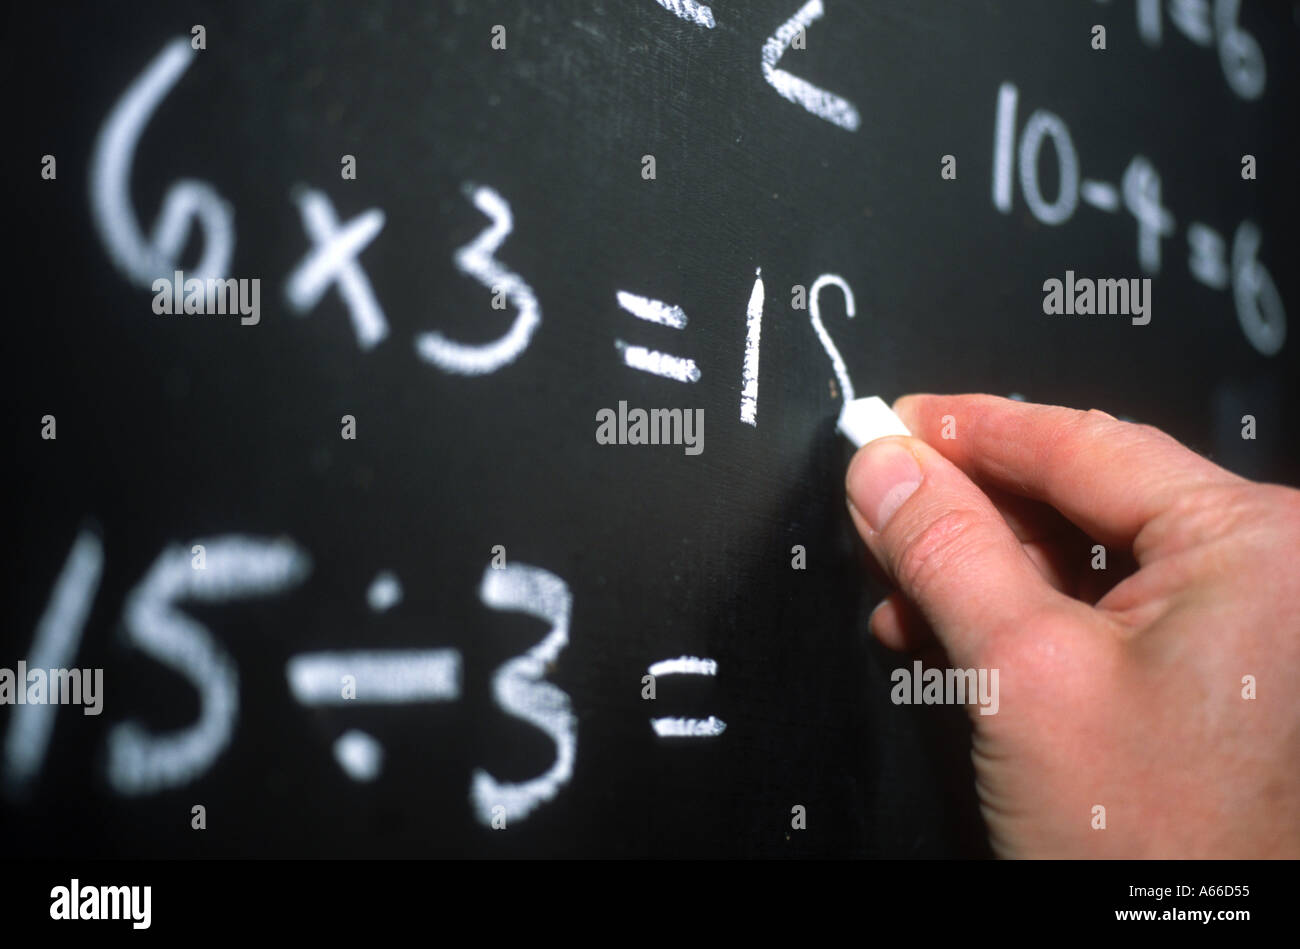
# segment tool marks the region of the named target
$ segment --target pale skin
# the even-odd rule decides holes
[[[915,436],[877,439],[856,452],[846,476],[850,513],[867,547],[896,589],[871,615],[871,632],[890,648],[920,653],[926,664],[999,670],[1000,708],[989,716],[970,706],[977,793],[995,854],[1010,857],[1188,858],[1300,857],[1300,490],[1244,480],[1206,460],[1154,428],[1119,421],[1105,413],[1029,404],[983,395],[912,395],[893,406]],[[1094,569],[1096,543],[1106,548],[1106,570]],[[1097,806],[1104,807],[1105,829],[1097,829]]]

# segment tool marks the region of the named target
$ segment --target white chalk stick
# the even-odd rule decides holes
[[[890,435],[911,435],[905,424],[882,399],[876,396],[852,400],[845,404],[838,421],[838,428],[857,448],[870,441]]]

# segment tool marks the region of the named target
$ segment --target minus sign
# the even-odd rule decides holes
[[[1080,196],[1087,203],[1101,210],[1109,212],[1116,212],[1119,207],[1119,197],[1116,187],[1106,183],[1093,180],[1084,180],[1080,186]]]
[[[726,723],[712,715],[705,719],[663,717],[651,720],[652,728],[659,737],[710,737],[721,735],[726,728]]]

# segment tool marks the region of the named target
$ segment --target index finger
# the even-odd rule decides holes
[[[1201,485],[1233,483],[1243,480],[1200,456],[1152,426],[1123,422],[1103,412],[1035,404],[979,394],[950,396],[922,394],[903,396],[893,406],[912,431],[971,477],[1050,504],[1091,536],[1107,544],[1131,544],[1141,528],[1187,490]]]

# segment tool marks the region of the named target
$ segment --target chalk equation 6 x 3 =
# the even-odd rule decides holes
[[[130,179],[136,148],[152,115],[192,64],[196,54],[185,38],[170,41],[125,91],[108,114],[96,138],[90,162],[89,196],[92,221],[114,267],[133,285],[159,290],[159,283],[181,268],[179,258],[196,226],[202,234],[201,253],[186,286],[227,279],[235,247],[234,209],[209,183],[192,179],[175,181],[166,191],[157,221],[147,236],[130,203]],[[368,351],[389,334],[389,323],[358,258],[381,233],[387,219],[381,209],[371,208],[350,221],[341,222],[328,196],[322,191],[298,185],[291,193],[312,246],[285,281],[284,295],[289,311],[303,316],[315,308],[332,286],[338,290],[361,348]],[[458,270],[513,305],[517,313],[506,332],[487,344],[466,344],[432,331],[417,334],[412,347],[419,358],[445,372],[473,376],[494,372],[515,359],[526,349],[543,316],[531,285],[494,256],[514,228],[510,204],[491,187],[469,184],[464,187],[467,198],[490,220],[489,226],[454,255]]]
[[[151,117],[192,64],[196,53],[184,38],[169,42],[129,86],[107,115],[93,146],[89,191],[92,221],[112,263],[131,284],[157,290],[158,281],[180,269],[180,255],[196,226],[202,235],[200,257],[186,284],[225,280],[233,258],[235,241],[234,210],[210,183],[189,179],[178,180],[167,189],[157,221],[147,236],[130,203],[131,170],[137,146]],[[290,193],[312,246],[285,280],[284,297],[290,311],[302,317],[315,309],[331,288],[336,289],[350,320],[359,347],[366,352],[384,341],[390,333],[388,319],[358,258],[383,232],[387,215],[373,207],[343,222],[326,192],[300,185]],[[488,375],[515,361],[528,347],[543,319],[542,306],[530,284],[496,257],[515,227],[510,202],[489,186],[467,184],[463,192],[490,224],[453,256],[457,269],[492,293],[494,311],[509,302],[516,314],[505,333],[488,343],[466,344],[434,331],[417,333],[412,346],[419,359],[445,372],[468,376]],[[823,15],[821,0],[809,0],[764,48],[764,75],[786,97],[844,127],[857,128],[856,109],[774,66],[797,32]],[[747,424],[756,425],[759,352],[763,299],[760,268],[747,309],[741,419]],[[694,360],[618,339],[615,343],[628,366],[680,382],[697,382],[702,374]],[[681,307],[620,289],[616,295],[619,307],[638,318],[680,330],[688,324]],[[687,19],[712,18],[707,6],[672,3],[665,6]]]

